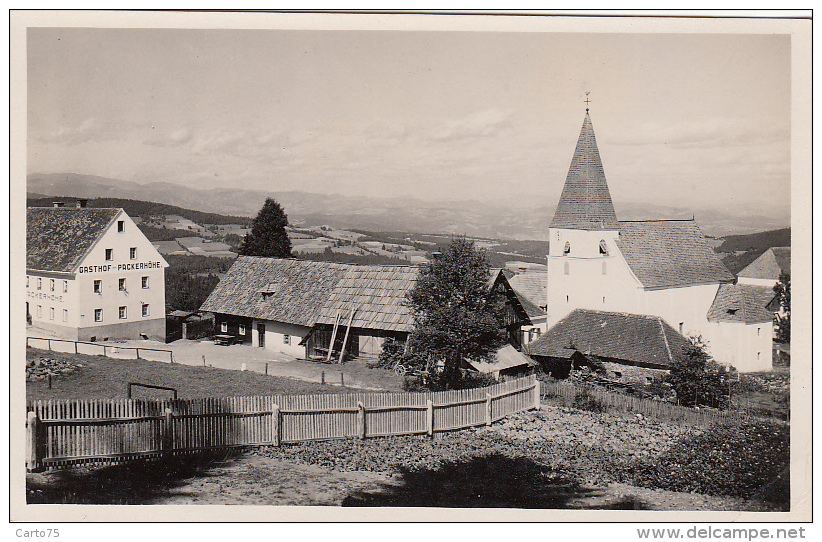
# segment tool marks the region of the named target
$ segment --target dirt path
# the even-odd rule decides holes
[[[313,465],[300,464],[250,453],[239,457],[210,463],[207,468],[170,476],[165,472],[146,482],[152,486],[135,485],[134,478],[125,476],[119,467],[112,467],[113,471],[80,468],[77,472],[58,471],[27,475],[28,503],[49,502],[79,502],[93,504],[260,505],[295,506],[383,506],[386,497],[408,491],[407,482],[400,474],[357,471],[342,472]],[[577,488],[560,500],[561,505],[553,508],[595,510],[724,511],[768,511],[764,504],[728,497],[721,497],[648,489],[613,483],[603,487],[592,485]],[[460,499],[458,506],[490,506],[479,494],[475,501]],[[439,487],[445,495],[459,493],[461,488]],[[503,501],[494,501],[490,507],[516,507]],[[125,477],[131,481],[123,485]]]
[[[117,351],[116,346],[150,348],[172,351],[175,363],[196,366],[208,365],[215,368],[250,371],[318,383],[323,381],[327,383],[363,389],[397,391],[402,391],[402,378],[386,370],[369,368],[363,361],[352,361],[341,364],[328,364],[296,359],[281,353],[247,345],[219,346],[208,340],[183,340],[167,343],[149,340],[130,340],[106,342],[109,357],[121,359],[133,359],[136,355],[134,351],[125,349]],[[74,351],[74,344],[52,341],[52,350],[70,353]],[[155,353],[153,358],[151,351],[143,351],[141,356],[158,361],[168,362],[168,354]],[[49,334],[41,330],[28,327],[28,336],[50,338]]]

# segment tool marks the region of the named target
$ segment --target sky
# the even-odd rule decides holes
[[[28,173],[83,173],[142,183],[163,182],[206,188],[233,186],[274,191],[295,190],[353,195],[416,197],[425,200],[518,200],[525,206],[556,205],[585,114],[585,92],[590,92],[590,112],[612,197],[617,201],[790,216],[790,37],[785,35],[256,30],[29,28],[27,38],[28,88]]]

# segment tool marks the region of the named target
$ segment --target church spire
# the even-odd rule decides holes
[[[550,226],[552,228],[588,230],[618,230],[618,224],[606,180],[589,114],[586,109],[586,115],[556,211]]]

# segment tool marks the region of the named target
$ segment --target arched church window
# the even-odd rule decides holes
[[[564,255],[566,255],[570,254],[571,250],[571,247],[570,242],[566,241],[564,248]]]
[[[570,266],[568,261],[564,262],[564,275],[569,275],[570,273]]]
[[[607,246],[605,240],[601,240],[599,244],[599,253],[603,255],[607,255],[608,253]]]

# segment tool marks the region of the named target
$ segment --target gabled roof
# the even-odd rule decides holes
[[[532,366],[537,364],[532,359],[518,351],[512,345],[508,344],[499,349],[489,361],[482,361],[466,360],[466,363],[481,373],[486,374],[511,368],[523,366]]]
[[[26,253],[26,269],[71,273],[97,240],[107,229],[122,210],[110,208],[31,208],[27,208]]]
[[[587,112],[556,211],[550,225],[551,228],[557,228],[591,230],[617,230],[617,219],[609,192],[590,117]]]
[[[688,340],[658,316],[653,316],[577,309],[561,320],[538,339],[524,347],[525,353],[531,356],[563,358],[569,358],[576,352],[619,361],[647,366],[666,367],[681,357],[683,347],[689,344]]]
[[[307,326],[318,324],[334,324],[338,313],[342,325],[347,326],[352,308],[356,308],[352,328],[408,332],[412,330],[414,322],[410,307],[406,303],[406,295],[416,284],[420,268],[407,266],[363,266],[315,261],[240,256],[199,309],[206,311]],[[490,290],[497,282],[506,280],[504,275],[497,269],[491,271],[487,285]],[[510,288],[509,297],[516,310],[527,318],[526,311],[517,297]]]
[[[547,272],[537,271],[528,271],[508,278],[508,282],[522,300],[527,300],[532,306],[536,306],[538,309],[547,305]],[[545,312],[540,309],[541,314]],[[531,314],[529,312],[529,316],[536,316]],[[525,310],[528,311],[528,306]]]
[[[773,313],[766,308],[773,301],[776,294],[773,289],[766,286],[762,286],[746,284],[722,284],[718,290],[714,300],[707,314],[707,318],[712,321],[722,321],[752,323],[768,322],[773,320]]]
[[[791,260],[791,247],[771,247],[750,264],[737,274],[739,277],[750,278],[779,280],[779,277],[782,272],[790,274]]]
[[[662,220],[658,221],[619,221],[619,236],[617,243],[631,270],[645,288],[664,288],[716,283],[733,282],[735,279],[706,241],[694,220]]]
[[[406,295],[416,284],[418,269],[406,266],[350,266],[342,275],[318,315],[316,324],[334,324],[337,314],[339,314],[341,324],[347,326],[352,309],[356,309],[351,326],[356,328],[411,332],[414,322],[410,307],[406,303]]]
[[[321,310],[341,277],[346,273],[348,266],[334,263],[245,256],[240,255],[203,304],[199,310],[307,326],[314,324]],[[262,290],[271,290],[272,282],[279,286],[271,293],[263,294]]]

